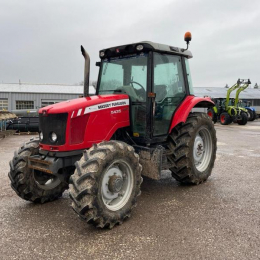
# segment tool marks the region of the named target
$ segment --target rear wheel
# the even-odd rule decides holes
[[[224,112],[220,114],[220,123],[223,125],[227,125],[231,123],[232,121],[232,120],[230,116],[227,112]]]
[[[39,171],[33,170],[28,167],[28,157],[39,154],[39,139],[32,139],[25,144],[15,153],[14,158],[10,162],[10,168],[9,177],[11,181],[11,187],[16,191],[17,195],[24,199],[37,203],[43,203],[47,202],[52,201],[60,197],[64,191],[68,188],[68,183],[61,182],[59,178],[49,174],[44,173]]]
[[[237,120],[237,123],[240,125],[246,125],[248,120],[248,118],[246,113],[242,112],[240,116],[240,119]]]
[[[172,153],[168,155],[168,159],[173,167],[170,168],[173,177],[180,182],[187,184],[199,184],[207,180],[211,173],[214,166],[216,155],[216,132],[211,119],[205,113],[191,113],[184,124],[175,127],[169,137],[168,146]]]
[[[214,125],[217,121],[217,115],[213,109],[211,108],[210,107],[207,111],[208,116],[211,118],[214,123]]]
[[[106,227],[113,228],[115,224],[121,224],[126,218],[130,217],[131,211],[136,204],[136,200],[140,193],[140,186],[142,181],[141,172],[142,168],[139,162],[139,157],[134,151],[133,147],[123,142],[115,141],[110,141],[101,143],[84,152],[83,157],[76,164],[76,169],[70,180],[70,196],[72,200],[72,207],[77,214],[88,222],[98,227],[102,228]]]

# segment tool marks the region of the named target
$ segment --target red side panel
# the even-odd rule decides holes
[[[202,98],[203,97],[187,96],[175,113],[174,117],[173,118],[169,132],[170,133],[175,126],[182,122],[184,123],[192,109],[196,106],[197,107],[205,107],[214,106],[214,102],[208,97]]]

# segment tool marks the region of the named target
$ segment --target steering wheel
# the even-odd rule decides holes
[[[131,84],[137,95],[143,99],[144,101],[146,96],[146,91],[144,87],[139,83],[135,81],[130,81],[129,84]],[[141,87],[139,90],[134,88],[133,85],[133,83],[136,84]]]

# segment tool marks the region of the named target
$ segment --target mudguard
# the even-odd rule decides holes
[[[245,109],[250,110],[254,112],[255,112],[255,108],[251,107],[245,107]]]
[[[185,123],[188,116],[191,111],[194,107],[198,108],[199,107],[203,108],[214,107],[215,105],[215,103],[208,97],[204,97],[187,96],[181,104],[176,111],[172,120],[171,126],[169,132],[170,133],[175,126],[181,123]]]

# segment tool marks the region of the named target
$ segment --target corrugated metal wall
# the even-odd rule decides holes
[[[40,108],[42,100],[60,100],[60,101],[78,98],[80,94],[61,94],[63,93],[58,94],[36,93],[13,93],[0,92],[0,98],[7,98],[8,100],[8,109],[9,111],[17,109],[16,108],[16,101],[34,101],[34,109]]]

